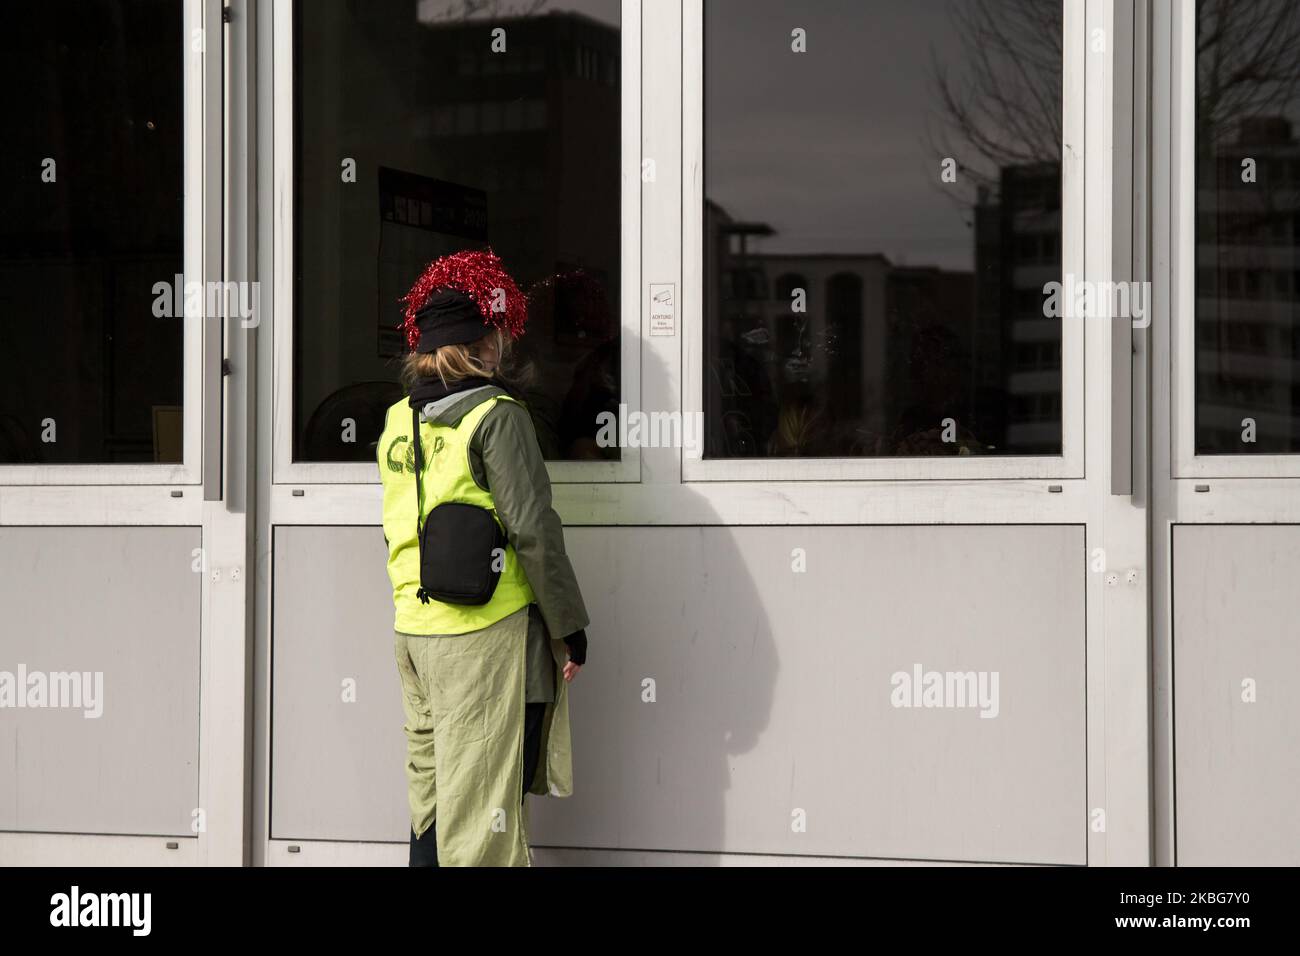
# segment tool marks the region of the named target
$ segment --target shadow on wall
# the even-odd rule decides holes
[[[775,560],[783,566],[764,569],[763,580],[788,580],[788,552],[741,553],[733,529],[719,526],[613,526],[566,528],[566,541],[590,614],[591,657],[570,691],[575,789],[571,798],[528,797],[538,866],[550,864],[546,846],[705,851],[765,848],[789,850],[790,785],[774,789],[762,775],[794,758],[751,759],[769,722],[778,661],[767,609],[750,570]],[[281,526],[275,532],[271,701],[271,824],[274,840],[391,842],[394,863],[405,864],[408,826],[400,688],[392,651],[392,602],[377,506],[374,526]],[[789,603],[798,586],[767,597]],[[301,861],[315,859],[306,846]],[[356,687],[350,699],[339,690]]]
[[[776,645],[763,599],[751,576],[750,566],[764,556],[742,554],[731,528],[720,526],[626,526],[566,527],[566,544],[590,612],[591,658],[571,689],[575,791],[567,800],[529,798],[537,865],[560,864],[560,847],[673,850],[706,853],[736,850],[739,832],[749,843],[790,818],[789,790],[746,775],[744,756],[754,750],[770,719],[778,662]],[[667,379],[665,368],[646,364],[643,381]],[[736,814],[756,814],[764,819],[737,820]],[[692,524],[708,520],[692,509]]]

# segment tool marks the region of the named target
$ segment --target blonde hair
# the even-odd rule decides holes
[[[401,381],[408,392],[422,380],[438,377],[446,386],[471,377],[494,377],[494,370],[489,370],[483,362],[481,354],[487,343],[492,342],[496,345],[498,369],[506,361],[510,348],[510,340],[498,330],[493,330],[476,342],[442,346],[432,353],[410,353],[404,359],[401,371]]]
[[[779,411],[777,428],[768,442],[768,453],[775,455],[804,454],[819,436],[822,424],[822,416],[819,410],[800,404],[783,404]]]

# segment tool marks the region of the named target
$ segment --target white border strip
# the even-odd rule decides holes
[[[273,161],[275,190],[273,212],[274,253],[272,318],[274,363],[273,408],[273,484],[379,484],[378,466],[367,462],[293,462],[293,296],[294,254],[293,85],[292,0],[274,0],[275,49],[273,71],[273,100],[274,128]],[[641,156],[641,97],[642,93],[641,0],[622,0],[621,21],[621,258],[620,293],[622,401],[635,408],[641,397],[639,349],[640,344]],[[547,463],[550,476],[555,483],[637,482],[640,477],[640,451],[625,448],[619,461],[560,461]]]
[[[202,0],[184,0],[182,35],[176,40],[183,45],[182,106],[183,166],[183,260],[184,282],[204,282],[204,247],[220,249],[222,222],[204,222],[204,157],[208,149],[218,149],[221,141],[221,89],[208,89],[204,66],[206,54],[194,53],[191,44],[192,31],[203,26]],[[202,321],[178,318],[169,321],[184,321],[182,370],[183,462],[164,464],[128,463],[0,465],[0,486],[198,485],[200,479],[202,388]],[[140,288],[141,303],[150,300],[151,290]],[[173,276],[158,276],[158,281],[173,282]],[[5,488],[5,498],[19,493]]]
[[[685,481],[766,481],[1079,478],[1084,476],[1084,322],[1067,320],[1063,327],[1062,408],[1063,452],[1062,456],[790,459],[707,459],[684,454],[681,460]],[[683,207],[681,324],[685,332],[683,364],[683,415],[703,411],[704,297],[703,212],[704,208],[703,145],[703,0],[683,0],[683,86],[682,109]],[[1062,265],[1064,274],[1084,274],[1083,57],[1068,55],[1084,43],[1080,16],[1072,15],[1072,3],[1067,2],[1063,33]]]
[[[1173,478],[1236,477],[1272,478],[1300,477],[1300,455],[1195,455],[1195,440],[1195,251],[1196,235],[1195,126],[1196,86],[1195,39],[1196,18],[1194,2],[1173,2],[1170,78],[1173,92],[1169,102],[1171,199],[1169,235],[1157,230],[1157,260],[1168,258],[1170,273],[1171,315],[1172,452]]]

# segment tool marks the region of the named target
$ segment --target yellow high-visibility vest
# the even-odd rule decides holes
[[[389,551],[387,567],[394,591],[395,630],[409,634],[460,634],[485,628],[533,602],[535,597],[512,546],[507,546],[501,575],[491,599],[484,605],[456,605],[432,599],[425,605],[416,595],[420,587],[420,558],[416,526],[417,502],[411,408],[406,397],[389,407],[377,452],[383,487],[383,525]],[[470,503],[490,510],[500,526],[493,495],[475,482],[469,460],[469,444],[480,422],[499,400],[514,401],[508,396],[499,394],[490,396],[466,413],[455,427],[420,421],[420,439],[424,470],[422,490],[425,517],[434,506],[446,502]]]

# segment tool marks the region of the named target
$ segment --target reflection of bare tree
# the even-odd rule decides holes
[[[1062,141],[1062,4],[1040,0],[959,0],[948,7],[954,32],[961,37],[960,71],[955,71],[931,54],[942,128],[930,136],[939,156],[956,157],[965,180],[977,186],[996,187],[1000,168],[1059,161]]]
[[[1283,115],[1300,90],[1300,5],[1291,0],[1198,0],[1196,42],[1197,64],[1197,145],[1209,147],[1233,135],[1241,123],[1256,117]]]
[[[941,131],[930,137],[938,155],[956,157],[965,177],[976,185],[995,187],[1000,168],[1044,162],[1059,162],[1062,137],[1062,3],[1039,0],[956,0],[949,6],[953,30],[960,36],[962,53],[957,71],[933,56],[934,83],[938,95]],[[1292,0],[1196,0],[1197,101],[1198,141],[1207,146],[1233,135],[1243,120],[1284,113],[1300,89],[1300,2]]]
[[[1300,89],[1300,6],[1289,0],[1200,0],[1196,6],[1196,161],[1197,165],[1196,250],[1198,297],[1196,365],[1197,382],[1197,452],[1240,453],[1240,433],[1231,423],[1245,416],[1274,415],[1296,419],[1295,372],[1282,362],[1265,372],[1242,363],[1242,355],[1287,355],[1292,343],[1290,282],[1283,286],[1271,267],[1289,260],[1295,251],[1294,228],[1300,210],[1291,177],[1272,175],[1271,165],[1295,158],[1296,97]],[[1272,429],[1257,451],[1295,452],[1295,433]],[[1241,186],[1243,153],[1258,159],[1263,173],[1257,185]],[[1201,275],[1213,276],[1213,286],[1202,285]],[[1237,282],[1243,294],[1230,292]]]

